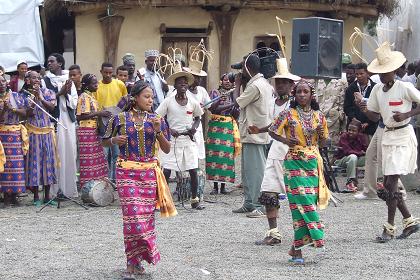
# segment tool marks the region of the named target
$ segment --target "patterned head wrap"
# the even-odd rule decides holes
[[[123,57],[123,59],[122,57],[123,63],[124,65],[129,64],[135,64],[135,57],[134,55],[130,53],[126,53]]]
[[[145,58],[152,57],[158,57],[159,55],[159,51],[157,50],[152,50],[154,49],[145,51]]]

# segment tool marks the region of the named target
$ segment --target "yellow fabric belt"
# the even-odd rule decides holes
[[[171,217],[177,215],[177,211],[173,201],[172,196],[165,178],[162,170],[159,165],[158,161],[150,162],[138,162],[126,160],[119,158],[117,162],[117,166],[126,169],[144,170],[145,169],[154,169],[155,171],[157,183],[157,199],[156,208],[160,210],[160,217]]]
[[[234,147],[234,157],[237,157],[241,152],[241,145],[239,129],[235,119],[233,117],[229,116],[227,116],[212,114],[211,119],[215,121],[222,122],[232,122],[233,126]]]
[[[95,120],[81,120],[79,123],[79,127],[90,128],[97,128],[97,121]]]
[[[6,163],[6,159],[3,146],[1,142],[0,143],[0,172],[4,172],[4,164]]]
[[[57,143],[56,139],[55,130],[53,126],[49,127],[39,127],[26,123],[26,128],[29,134],[42,135],[43,135],[51,133],[52,135],[53,144],[54,148],[54,155],[57,168],[59,168],[61,164],[60,165],[60,160],[58,156],[58,152]]]
[[[29,149],[29,139],[27,130],[25,126],[21,124],[17,124],[19,125],[0,125],[0,131],[3,132],[15,132],[20,131],[21,135],[22,143],[22,150],[24,155],[26,155]]]

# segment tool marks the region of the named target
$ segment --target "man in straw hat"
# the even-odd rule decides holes
[[[288,146],[279,141],[273,141],[270,148],[265,168],[263,180],[261,186],[261,194],[259,198],[260,203],[265,206],[269,229],[266,234],[264,239],[255,242],[256,245],[273,245],[281,243],[282,236],[277,227],[278,212],[280,205],[280,201],[285,199],[286,193],[284,181],[283,162],[285,156],[288,151]],[[272,114],[272,120],[276,117],[283,111],[289,108],[289,97],[295,81],[300,80],[300,77],[289,73],[286,58],[281,58],[276,60],[277,66],[277,73],[272,78],[275,84],[276,97]],[[248,132],[252,134],[257,133],[268,132],[271,123],[261,129],[253,125],[248,127]]]
[[[146,50],[145,53],[145,57],[146,71],[144,75],[144,79],[148,82],[153,91],[153,108],[155,111],[164,100],[169,89],[167,84],[158,72],[155,71],[155,66],[156,60],[159,55],[159,50]]]
[[[164,169],[164,173],[167,181],[170,178],[171,170],[180,171],[188,171],[191,179],[191,205],[193,209],[201,210],[205,208],[200,204],[200,200],[197,195],[198,189],[198,175],[197,171],[198,165],[198,149],[194,137],[200,122],[200,118],[203,114],[200,104],[186,94],[189,86],[193,83],[194,77],[190,73],[183,71],[180,62],[176,61],[173,74],[169,76],[167,80],[169,84],[175,86],[176,94],[172,96],[168,96],[160,105],[155,112],[167,119],[172,137],[170,153],[161,155],[162,165]]]
[[[189,61],[189,67],[184,67],[185,71],[193,75],[194,81],[189,87],[187,94],[190,97],[194,99],[202,106],[207,103],[211,101],[208,93],[205,88],[200,86],[201,82],[203,78],[207,77],[207,73],[201,69],[204,64],[204,60],[206,56],[203,56],[201,60],[199,59],[194,59],[191,57]],[[203,130],[201,122],[197,130],[196,137],[196,142],[198,147],[199,155],[199,159],[204,160],[206,156],[204,139]]]
[[[235,90],[233,96],[241,110],[238,122],[242,146],[241,166],[242,170],[241,174],[245,200],[243,205],[238,209],[232,211],[235,213],[250,213],[246,216],[256,218],[266,216],[262,211],[262,206],[258,200],[260,193],[261,185],[264,175],[264,168],[266,164],[266,160],[267,144],[271,143],[268,133],[252,134],[248,133],[248,127],[254,125],[258,127],[263,127],[271,122],[269,111],[271,107],[273,88],[263,76],[260,72],[260,61],[258,56],[254,54],[247,55],[243,62],[242,75],[249,79],[243,92],[239,97],[242,80],[242,76],[238,73],[235,77]]]
[[[411,84],[395,80],[395,72],[406,60],[405,56],[400,52],[391,50],[389,43],[385,42],[376,49],[376,58],[368,65],[368,71],[374,73],[378,73],[383,84],[375,86],[372,91],[367,104],[361,104],[361,108],[370,119],[377,120],[382,116],[385,127],[381,141],[382,151],[382,169],[384,176],[384,190],[378,190],[378,196],[386,202],[388,209],[388,219],[383,227],[384,229],[382,234],[375,239],[381,243],[389,241],[395,237],[396,233],[396,227],[394,223],[395,214],[397,207],[403,217],[403,232],[396,238],[401,239],[406,238],[420,229],[420,220],[412,216],[408,209],[401,193],[398,188],[398,180],[401,175],[405,175],[414,172],[417,167],[417,141],[413,128],[410,124],[411,110],[413,102],[420,103],[420,92]]]

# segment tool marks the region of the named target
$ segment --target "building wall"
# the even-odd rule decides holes
[[[144,66],[144,51],[152,48],[161,50],[161,35],[159,29],[161,23],[165,23],[167,27],[177,27],[206,28],[212,19],[210,13],[200,8],[186,8],[181,10],[176,8],[135,8],[127,10],[121,10],[117,13],[125,17],[121,30],[117,58],[120,59],[128,51],[136,56],[137,68]],[[268,33],[278,33],[275,17],[277,16],[289,22],[280,26],[285,37],[287,58],[291,58],[292,18],[310,16],[310,13],[286,10],[268,11],[260,11],[245,9],[240,12],[234,26],[232,38],[232,44],[231,63],[238,61],[246,54],[254,49],[254,37]],[[96,14],[76,15],[76,63],[80,64],[84,73],[92,73],[99,74],[99,69],[104,57],[104,48],[101,28]],[[209,37],[209,48],[214,50],[213,60],[209,64],[209,76],[208,85],[210,89],[218,86],[219,70],[218,66],[219,62],[217,30],[216,26]],[[344,51],[349,53],[350,47],[347,39],[353,31],[354,26],[362,27],[363,19],[351,17],[345,21],[344,29]]]

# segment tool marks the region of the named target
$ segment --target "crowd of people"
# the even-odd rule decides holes
[[[5,75],[0,75],[0,186],[5,207],[19,204],[19,196],[31,190],[35,207],[56,203],[51,196],[76,197],[84,185],[94,180],[108,180],[116,185],[123,213],[123,228],[127,267],[124,279],[133,279],[135,273],[144,273],[142,262],[155,264],[161,259],[156,244],[155,211],[159,210],[161,217],[170,217],[177,214],[168,184],[172,171],[189,173],[191,189],[191,208],[197,210],[205,209],[198,193],[198,177],[199,161],[205,162],[207,180],[213,183],[211,194],[229,194],[228,185],[235,182],[235,161],[241,153],[241,185],[244,197],[243,206],[232,211],[252,218],[267,217],[269,229],[262,240],[256,241],[256,245],[274,245],[282,242],[282,235],[278,228],[277,219],[281,202],[287,199],[293,218],[294,240],[289,253],[293,264],[304,264],[302,249],[307,246],[324,248],[324,226],[316,209],[326,209],[331,197],[324,175],[324,165],[320,150],[325,147],[334,155],[333,164],[346,170],[347,182],[343,189],[348,192],[361,191],[354,196],[359,200],[377,196],[387,202],[388,219],[376,241],[387,242],[394,238],[406,238],[420,229],[419,220],[411,215],[405,201],[405,191],[399,176],[413,173],[417,166],[417,141],[410,118],[420,113],[420,93],[416,88],[420,63],[409,64],[405,71],[406,59],[402,53],[391,50],[388,43],[377,48],[377,58],[368,65],[364,63],[352,64],[350,55],[343,54],[343,77],[318,86],[291,73],[286,58],[276,59],[277,73],[269,80],[260,73],[260,58],[254,53],[245,56],[239,73],[226,73],[221,76],[219,86],[209,93],[201,85],[207,74],[203,69],[205,56],[200,60],[189,59],[187,68],[185,58],[174,58],[171,72],[168,77],[156,70],[157,50],[145,51],[145,67],[136,71],[135,56],[126,53],[117,69],[107,61],[100,66],[101,78],[91,74],[82,75],[82,69],[76,64],[66,70],[63,56],[56,53],[49,55],[46,63],[48,70],[44,75],[29,69],[25,60],[17,63],[18,74],[7,81]],[[398,237],[394,221],[397,208],[403,216],[403,231]],[[365,182],[363,190],[359,187],[357,169],[365,165]],[[202,126],[205,111],[210,113],[207,132]],[[43,199],[38,193],[43,189]]]

